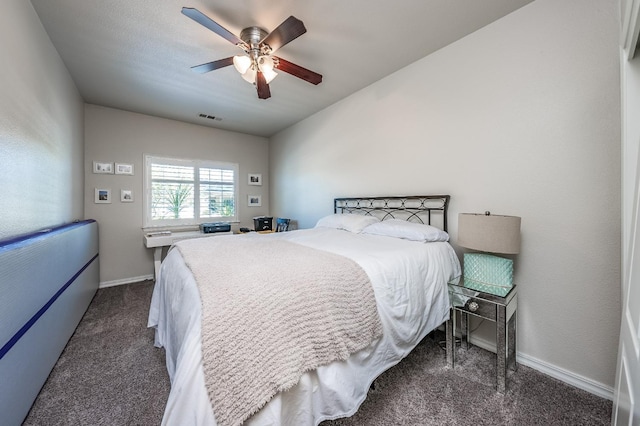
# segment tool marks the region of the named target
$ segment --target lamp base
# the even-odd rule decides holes
[[[482,253],[464,253],[464,287],[479,291],[505,297],[513,286],[513,260]]]

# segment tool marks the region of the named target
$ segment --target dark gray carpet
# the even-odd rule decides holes
[[[376,379],[375,388],[369,391],[368,397],[353,417],[329,422],[323,422],[321,426],[348,426],[365,425],[369,426],[406,425],[512,425],[516,426],[539,425],[610,425],[612,403],[608,401],[549,377],[524,365],[508,375],[506,395],[498,394],[495,390],[495,354],[474,346],[468,350],[458,349],[455,369],[446,368],[445,351],[427,336],[413,352],[398,365]],[[436,337],[444,339],[444,333],[438,333]]]
[[[126,285],[98,290],[87,311],[48,378],[25,421],[24,425],[156,425],[160,424],[170,387],[165,365],[164,350],[153,347],[153,331],[146,327],[153,282],[149,281],[138,284]]]
[[[323,422],[321,426],[372,425],[610,425],[611,402],[575,388],[523,366],[508,376],[507,393],[503,396],[495,392],[495,355],[476,347],[458,351],[458,363],[454,371],[446,367],[444,352],[435,341],[427,337],[403,362],[378,378],[367,399],[353,417],[329,422]],[[156,425],[160,422],[169,390],[169,382],[164,362],[164,350],[153,347],[153,332],[145,328],[153,282],[100,289],[44,386],[24,424],[29,425]]]

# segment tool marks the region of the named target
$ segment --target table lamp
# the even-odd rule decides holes
[[[483,253],[464,253],[464,286],[476,290],[504,297],[511,289],[513,285],[513,260],[486,253],[511,254],[518,254],[520,247],[520,234],[521,218],[515,216],[493,215],[488,211],[483,214],[460,213],[458,220],[458,245],[467,248],[478,251]]]

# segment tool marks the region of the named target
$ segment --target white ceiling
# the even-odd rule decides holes
[[[143,0],[31,0],[33,6],[86,102],[136,112],[235,131],[268,137],[413,62],[463,37],[529,3],[534,0],[412,0],[391,1],[373,0],[187,0],[183,2]],[[242,53],[240,49],[181,13],[182,6],[196,8],[237,36],[244,27],[258,26],[270,32],[291,14],[303,21],[308,32],[278,50],[278,56],[323,75],[323,82],[316,86],[282,72],[270,84],[272,97],[266,100],[258,100],[255,88],[244,81],[231,65],[202,75],[191,71],[189,67]],[[215,120],[198,117],[201,112],[219,118]]]

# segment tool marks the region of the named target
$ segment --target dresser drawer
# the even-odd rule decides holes
[[[496,321],[497,316],[496,309],[496,304],[489,301],[478,298],[469,298],[463,306],[456,306],[456,309],[488,319],[492,321]]]

